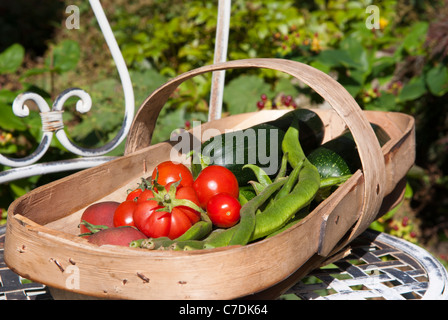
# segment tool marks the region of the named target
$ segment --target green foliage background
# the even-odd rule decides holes
[[[262,1],[233,0],[228,53],[228,60],[261,57],[273,57],[295,60],[309,64],[335,77],[353,96],[364,110],[396,111],[411,114],[416,118],[417,156],[416,165],[409,174],[409,190],[406,203],[400,214],[412,217],[414,228],[405,234],[437,251],[447,255],[448,221],[448,200],[445,195],[448,188],[448,116],[448,57],[448,1],[395,0],[373,1],[366,0]],[[70,87],[79,87],[90,93],[95,104],[88,114],[78,114],[74,109],[75,100],[67,102],[64,113],[65,129],[73,140],[83,146],[92,147],[103,145],[117,134],[122,122],[124,99],[117,71],[88,2],[79,0],[54,1],[46,0],[19,0],[0,4],[0,10],[7,13],[0,18],[0,153],[17,157],[30,154],[40,141],[40,116],[35,108],[25,120],[15,117],[11,110],[12,101],[20,92],[33,91],[40,93],[50,104],[61,91]],[[217,1],[143,0],[115,0],[102,3],[130,72],[135,92],[136,109],[152,91],[172,77],[197,67],[212,63],[216,22]],[[273,99],[283,94],[291,95],[300,107],[319,107],[322,102],[312,91],[285,75],[269,70],[233,70],[227,72],[224,96],[224,115],[258,110],[256,104],[262,93]],[[163,110],[153,140],[154,144],[167,138],[172,131],[194,120],[206,121],[211,75],[207,74],[188,81],[179,88]],[[4,184],[0,189],[0,205],[3,217],[10,202],[35,187],[61,177],[57,174],[31,178]],[[80,9],[80,29],[66,29],[67,5],[77,5]],[[365,25],[370,13],[365,10],[372,3],[380,8],[380,30],[370,30]],[[73,157],[54,139],[50,151],[42,161]],[[393,233],[403,216],[396,214],[375,225],[377,229]],[[124,151],[121,145],[112,155],[119,155]]]

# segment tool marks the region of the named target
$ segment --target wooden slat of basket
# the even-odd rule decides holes
[[[85,273],[93,278],[83,276],[81,286],[83,293],[105,297],[123,297],[134,299],[139,297],[152,298],[187,298],[180,292],[173,292],[173,287],[166,283],[158,284],[153,280],[153,285],[171,288],[170,292],[161,291],[155,296],[133,281],[127,283],[125,288],[121,288],[122,284],[118,275],[122,273],[121,280],[136,279],[136,270],[140,270],[143,275],[155,272],[152,268],[140,266],[140,262],[127,265],[121,259],[114,261],[117,254],[129,261],[142,260],[150,266],[167,270],[167,266],[153,266],[152,261],[160,258],[170,260],[170,252],[147,252],[129,255],[129,249],[105,247],[100,249],[77,237],[75,232],[79,215],[74,214],[70,215],[62,209],[56,208],[51,212],[45,211],[49,216],[45,221],[52,220],[51,216],[58,217],[65,213],[66,217],[42,226],[32,220],[39,220],[41,215],[38,211],[48,209],[51,199],[39,198],[48,194],[57,194],[59,189],[68,190],[73,182],[82,181],[91,175],[95,176],[101,171],[109,174],[102,178],[113,182],[121,175],[128,184],[132,181],[137,182],[141,172],[141,162],[156,153],[163,158],[161,151],[165,150],[165,157],[170,148],[157,144],[116,160],[105,169],[92,168],[74,175],[69,179],[42,187],[47,192],[40,192],[37,188],[11,207],[9,217],[15,216],[7,224],[11,235],[7,238],[9,264],[19,273],[27,272],[27,277],[54,287],[64,289],[66,276],[59,267],[65,268],[73,262]],[[316,254],[318,243],[330,235],[329,229],[322,231],[322,221],[328,221],[337,200],[330,199],[326,208],[312,213],[300,224],[281,235],[259,243],[254,251],[261,250],[262,256],[270,257],[269,261],[265,261],[251,253],[242,253],[240,248],[222,250],[221,255],[227,252],[228,256],[218,258],[212,255],[210,259],[199,260],[201,265],[206,264],[220,268],[220,261],[232,261],[236,264],[249,259],[254,261],[256,265],[269,265],[269,269],[264,269],[270,276],[266,278],[258,279],[247,275],[245,280],[253,286],[241,283],[238,289],[234,287],[215,293],[218,298],[238,297],[243,289],[246,294],[260,291],[282,280],[295,270],[300,267],[296,275],[305,275],[308,265],[305,261],[315,261],[318,265],[325,258]],[[362,180],[359,185],[344,184],[336,193],[341,192],[348,203],[353,204],[349,211],[339,213],[348,222],[346,226],[339,225],[336,233],[344,234],[356,220],[357,215],[353,208],[361,205]],[[97,189],[97,200],[108,199],[118,199],[124,195],[126,189]],[[208,284],[202,284],[202,290],[190,288],[194,294],[190,294],[190,298],[209,298],[213,296],[206,295]],[[134,179],[120,171],[122,167],[129,167],[130,162],[137,166]],[[99,260],[108,261],[113,271],[112,279],[103,267],[98,269]],[[184,271],[194,275],[196,266],[187,256],[181,265],[188,265],[192,268]],[[84,194],[80,194],[78,199],[72,199],[72,205],[83,202]],[[71,224],[72,235],[59,231]],[[102,282],[110,284],[106,288],[97,284],[101,277],[106,277]],[[229,281],[225,278],[232,275],[223,274],[221,279],[223,287]],[[283,261],[282,265],[272,264],[274,256],[276,260]],[[407,164],[400,159],[390,158],[396,163]],[[115,287],[125,291],[110,292]],[[147,165],[148,172],[152,171],[151,163]],[[253,122],[253,114],[246,118]],[[182,282],[191,280],[183,277]],[[217,265],[211,264],[208,260],[214,261]],[[263,271],[256,271],[262,277]],[[26,250],[16,250],[25,246]],[[121,273],[115,271],[123,269]],[[163,276],[156,273],[156,277]],[[259,121],[267,119],[262,117]]]

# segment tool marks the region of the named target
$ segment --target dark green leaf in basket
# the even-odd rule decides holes
[[[270,86],[262,79],[254,75],[243,75],[229,82],[224,91],[223,100],[226,104],[229,112],[232,114],[236,114],[254,111],[257,111],[256,104],[262,93],[272,96]]]
[[[315,68],[318,69],[323,72],[328,74],[331,70],[331,67],[325,64],[320,61],[317,60],[312,62],[311,61],[310,65]]]

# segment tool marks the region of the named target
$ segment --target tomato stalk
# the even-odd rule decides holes
[[[156,201],[161,208],[155,210],[160,212],[162,211],[166,212],[171,213],[173,208],[179,206],[183,206],[188,207],[201,213],[205,212],[200,207],[190,200],[186,199],[180,199],[176,198],[176,193],[182,179],[181,176],[179,180],[169,185],[169,189],[166,191],[166,187],[157,183],[157,179],[153,181],[154,189],[155,189],[153,193],[154,197],[147,200],[152,200]]]
[[[84,225],[90,232],[80,234],[79,236],[86,236],[91,235],[102,230],[110,228],[108,226],[104,225],[95,225],[90,223],[85,220],[81,220],[83,221],[79,224],[82,225]]]
[[[191,164],[192,162],[191,169],[194,178],[196,178],[203,169],[210,165],[211,160],[209,157],[205,156],[201,153],[194,150],[191,150],[187,155],[187,157],[191,157]],[[199,158],[199,165],[195,165],[198,161]]]
[[[135,190],[140,189],[141,191],[150,190],[152,189],[151,184],[151,182],[144,178],[141,178],[142,182],[137,184],[138,185],[137,188],[133,189],[128,189],[127,192],[129,193]]]

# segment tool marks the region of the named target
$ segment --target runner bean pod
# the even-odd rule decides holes
[[[298,212],[313,200],[320,186],[320,175],[316,168],[306,158],[299,142],[299,135],[298,122],[296,121],[290,126],[285,135],[282,144],[283,153],[288,153],[288,160],[290,164],[294,169],[301,166],[303,159],[303,166],[300,171],[297,183],[289,194],[281,198],[281,201],[277,201],[264,211],[257,215],[256,224],[250,241],[256,240],[270,234],[279,229],[284,225]]]

